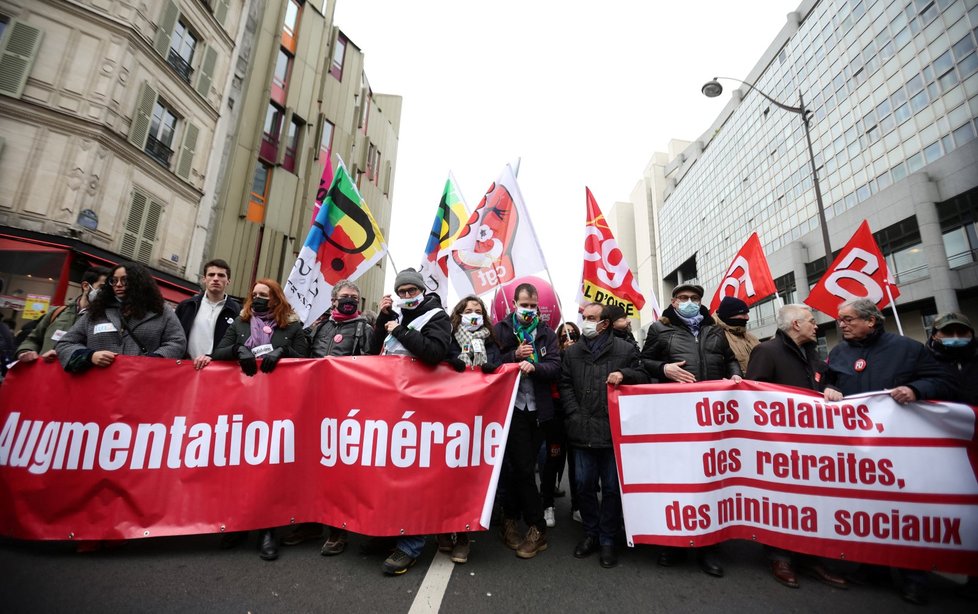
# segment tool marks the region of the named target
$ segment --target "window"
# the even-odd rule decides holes
[[[145,150],[149,155],[163,166],[168,168],[173,151],[171,147],[175,130],[177,118],[171,109],[163,101],[156,99],[151,118],[150,128]]]
[[[34,62],[38,54],[43,36],[43,31],[39,29],[16,20],[7,21],[7,17],[0,16],[0,44],[0,94],[16,98],[21,97]]]
[[[167,61],[185,81],[189,83],[193,71],[191,67],[197,43],[197,38],[186,25],[182,19],[176,22],[171,38],[170,48],[167,57]]]
[[[296,166],[296,159],[299,148],[301,129],[304,124],[300,118],[294,117],[289,124],[285,153],[282,165],[284,169],[294,173]]]
[[[342,34],[338,34],[334,44],[330,73],[334,77],[339,80],[342,80],[343,69],[345,58],[345,51],[348,40]]]
[[[134,189],[132,195],[129,213],[123,228],[122,240],[119,252],[124,258],[135,260],[146,263],[150,262],[163,210],[163,204],[140,190]]]
[[[259,155],[263,159],[273,164],[277,159],[279,141],[283,118],[284,114],[284,110],[275,104],[269,104],[266,115]]]
[[[322,117],[322,130],[320,139],[319,152],[318,158],[322,160],[323,158],[328,159],[331,154],[334,129],[334,124]]]
[[[293,58],[284,48],[280,48],[272,80],[271,91],[271,99],[284,106],[286,101],[286,94]]]
[[[253,179],[249,202],[246,215],[247,220],[259,224],[264,222],[265,209],[267,200],[270,181],[271,169],[269,165],[259,162],[256,167]]]
[[[294,53],[296,49],[297,32],[301,14],[302,6],[298,0],[288,0],[286,8],[286,13],[283,25],[282,38],[282,45],[291,52]]]

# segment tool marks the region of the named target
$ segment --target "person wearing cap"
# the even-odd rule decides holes
[[[689,383],[708,380],[731,379],[739,382],[743,372],[727,340],[725,333],[715,322],[701,302],[704,292],[703,287],[695,284],[680,284],[673,290],[671,303],[663,312],[661,317],[649,327],[641,356],[643,365],[651,377],[662,382]],[[714,547],[696,549],[698,563],[704,572],[715,577],[723,577],[723,570]],[[671,566],[677,563],[685,552],[681,547],[663,547],[658,561],[661,566]]]
[[[611,328],[612,334],[616,337],[632,344],[636,350],[640,350],[639,346],[631,330],[631,324],[627,316],[624,308],[618,305],[608,305],[608,311],[611,324]]]
[[[939,316],[935,319],[927,345],[935,359],[946,371],[955,383],[955,392],[952,400],[978,406],[978,344],[975,340],[975,330],[969,319],[960,313],[948,313]]]
[[[745,301],[733,296],[725,296],[721,301],[716,312],[717,326],[724,330],[728,342],[743,372],[747,371],[749,358],[753,349],[760,343],[759,339],[747,330],[747,324],[749,320],[749,308]]]
[[[885,391],[900,405],[922,400],[943,400],[951,398],[954,391],[952,379],[923,344],[913,339],[884,331],[884,315],[871,299],[861,298],[843,302],[838,309],[837,322],[843,341],[834,347],[829,354],[825,383],[824,398],[831,402],[837,402],[848,396],[865,392]],[[904,600],[921,606],[927,602],[927,573],[919,570],[898,570],[901,580],[901,595]],[[874,566],[863,566],[860,573],[868,579],[874,574]],[[863,577],[853,576],[853,581],[862,581]]]
[[[450,318],[443,308],[437,293],[426,294],[426,289],[422,275],[414,268],[407,268],[396,275],[394,287],[397,299],[385,294],[380,303],[370,353],[375,354],[411,356],[429,365],[437,365],[448,357],[452,336],[452,327]],[[396,547],[383,563],[382,570],[386,575],[402,575],[414,564],[423,550],[425,543],[425,536],[402,536],[397,541]],[[395,307],[400,310],[400,315],[395,311]]]
[[[809,306],[799,304],[788,304],[779,310],[776,319],[777,329],[773,338],[758,344],[750,354],[745,379],[810,389],[818,392],[825,367],[817,352],[817,324]],[[779,583],[790,588],[798,588],[799,584],[793,560],[797,557],[793,552],[769,546],[766,549],[770,562],[773,576]],[[828,586],[843,589],[848,587],[846,580],[829,569],[817,559],[810,557],[801,557],[803,569]]]

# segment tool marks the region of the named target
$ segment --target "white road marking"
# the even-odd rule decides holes
[[[438,613],[455,565],[448,556],[440,552],[436,552],[409,611],[409,614],[425,614]]]

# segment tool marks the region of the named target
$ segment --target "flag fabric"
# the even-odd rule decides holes
[[[447,306],[448,274],[448,262],[451,246],[461,232],[469,216],[468,210],[454,177],[450,174],[445,184],[443,192],[426,245],[424,255],[419,270],[425,282],[428,292],[438,294],[443,306]]]
[[[329,308],[331,289],[339,281],[345,279],[356,280],[387,253],[387,246],[379,228],[343,163],[340,159],[335,175],[316,218],[308,234],[284,288],[286,296],[304,325],[308,326]]]
[[[547,267],[515,176],[508,164],[495,182],[491,185],[450,248],[451,256],[448,263],[451,282],[460,294],[484,294],[516,278],[545,271]]]
[[[716,291],[710,304],[710,311],[715,313],[722,299],[727,296],[733,296],[742,300],[749,306],[754,304],[771,295],[776,293],[776,287],[756,231],[750,237],[737,254],[724,276]]]
[[[838,306],[845,301],[862,298],[869,298],[882,310],[889,302],[890,298],[885,290],[888,285],[894,299],[900,295],[899,289],[891,280],[885,259],[873,237],[868,221],[864,220],[856,232],[835,259],[805,300],[806,304],[833,317],[838,317]]]
[[[312,217],[310,225],[314,224],[317,216],[328,191],[332,183],[334,173],[331,161],[331,151],[327,150],[325,154],[325,164],[321,179],[319,188],[313,209]]]
[[[623,308],[627,317],[636,317],[647,301],[637,287],[635,278],[624,257],[603,214],[589,189],[585,187],[586,193],[586,216],[583,271],[579,297],[581,305],[593,302],[618,305]]]

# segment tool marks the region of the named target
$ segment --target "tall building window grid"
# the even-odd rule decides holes
[[[806,94],[806,102],[815,112],[812,130],[827,218],[838,214],[974,138],[978,98],[966,99],[962,83],[978,81],[975,42],[978,6],[966,11],[961,2],[877,2],[822,1],[758,80],[757,86],[777,99],[796,103],[799,88]],[[679,182],[665,202],[660,222],[664,245],[681,245],[679,238],[689,233],[689,219],[668,214],[673,202],[712,202],[696,221],[703,228],[704,246],[699,253],[704,279],[718,276],[744,237],[721,232],[709,221],[733,215],[748,222],[745,227],[758,230],[767,250],[777,250],[817,227],[816,210],[801,122],[795,115],[771,108],[761,97],[751,93],[705,149],[698,163],[687,171],[691,176],[706,168],[717,174],[708,181]],[[686,252],[664,255],[664,271],[674,270]],[[877,87],[881,78],[888,87]]]
[[[282,46],[284,47],[294,55],[296,51],[296,43],[298,36],[298,31],[302,13],[303,3],[298,0],[287,0],[285,17],[284,17],[282,33]]]
[[[271,181],[271,166],[268,164],[259,160],[256,165],[249,197],[249,201],[245,217],[249,221],[260,224],[264,222],[265,212]]]
[[[278,150],[283,121],[285,113],[283,108],[270,101],[267,108],[259,154],[260,158],[272,164],[276,163],[278,156]]]
[[[272,79],[271,89],[271,98],[280,105],[285,106],[289,80],[294,60],[294,56],[284,48],[280,47]]]
[[[289,123],[285,146],[285,150],[281,167],[290,172],[295,173],[296,168],[302,130],[304,123],[301,118],[294,115]]]

